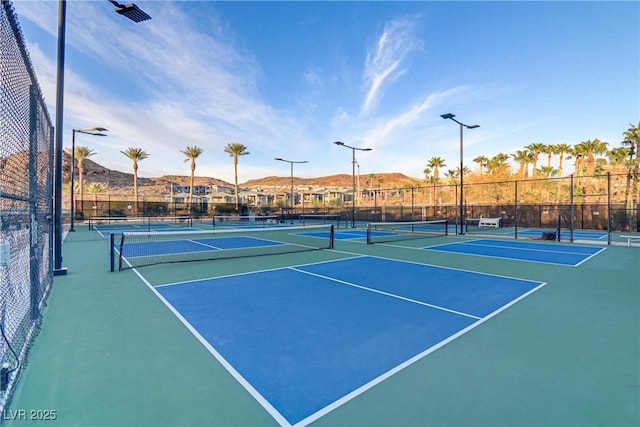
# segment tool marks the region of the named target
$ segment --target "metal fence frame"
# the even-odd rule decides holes
[[[0,372],[0,413],[4,413],[28,355],[28,351],[39,329],[42,317],[42,311],[53,282],[53,252],[52,196],[53,182],[52,169],[54,129],[31,62],[17,17],[9,0],[2,0],[0,10],[0,128]]]

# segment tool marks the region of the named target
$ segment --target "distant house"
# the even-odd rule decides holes
[[[250,190],[239,191],[239,197],[242,203],[248,206],[258,207],[267,206],[272,206],[276,198],[276,194],[272,191],[256,190],[250,189]]]
[[[207,185],[196,185],[193,189],[193,195],[206,195],[212,193],[212,187]],[[170,190],[174,193],[183,193],[190,194],[190,186],[172,185]]]
[[[222,204],[233,203],[235,202],[235,198],[234,194],[225,192],[217,192],[213,193],[210,193],[208,196],[209,203],[214,205],[217,204]]]

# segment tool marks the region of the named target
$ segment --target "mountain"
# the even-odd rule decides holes
[[[406,185],[416,185],[422,182],[418,179],[409,177],[399,173],[376,173],[378,174],[360,175],[359,180],[359,187],[364,188],[374,187],[381,188],[397,188]],[[294,186],[306,185],[316,187],[336,187],[351,188],[353,185],[353,176],[349,174],[339,174],[315,178],[304,178],[294,177]],[[242,184],[243,187],[267,187],[278,186],[285,187],[291,185],[291,177],[279,177],[272,176],[263,178],[250,180]]]
[[[84,177],[85,187],[90,183],[101,183],[105,193],[122,194],[133,194],[133,174],[109,169],[93,161],[88,157],[84,161],[85,172]],[[381,188],[397,188],[406,185],[419,185],[423,181],[397,173],[377,173],[359,176],[359,187],[364,188],[376,187]],[[172,185],[190,186],[190,176],[166,175],[161,177],[151,178],[138,177],[139,194],[157,194],[168,191]],[[351,188],[353,184],[353,176],[348,174],[338,174],[314,178],[299,178],[294,176],[294,186],[307,185],[311,187],[334,187]],[[238,185],[243,188],[276,187],[287,187],[291,185],[291,176],[285,177],[270,176],[262,178],[249,180]],[[195,185],[217,185],[233,187],[233,184],[217,178],[194,176]],[[70,179],[70,155],[64,152],[63,181],[68,183]]]

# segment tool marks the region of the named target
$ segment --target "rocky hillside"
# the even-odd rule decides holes
[[[106,193],[125,194],[133,193],[133,174],[108,169],[94,162],[90,159],[84,159],[85,176],[85,185],[94,182],[100,183],[104,189]],[[405,185],[413,185],[421,183],[419,179],[409,177],[399,173],[381,173],[372,175],[360,175],[360,187],[396,188]],[[139,177],[138,182],[140,195],[166,192],[171,185],[189,185],[190,176],[166,175],[155,178],[143,178]],[[339,187],[350,188],[353,183],[353,175],[345,174],[333,175],[315,178],[294,178],[295,185],[307,185],[315,187]],[[273,187],[285,187],[290,185],[291,181],[290,176],[283,177],[272,176],[263,178],[250,180],[239,184],[243,188]],[[233,184],[216,178],[195,176],[195,185],[221,185],[232,186]],[[70,156],[65,151],[63,177],[64,181],[68,182],[70,178]]]
[[[396,188],[405,185],[412,185],[419,184],[420,180],[403,175],[399,173],[381,173],[370,175],[360,175],[359,182],[360,187]],[[307,185],[317,187],[339,187],[350,188],[353,184],[353,176],[349,174],[339,174],[315,178],[299,178],[294,176],[294,185]],[[291,184],[291,177],[278,177],[272,176],[248,181],[241,186],[248,187],[287,186]]]

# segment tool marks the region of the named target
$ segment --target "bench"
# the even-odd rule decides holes
[[[632,241],[638,240],[639,242],[640,240],[640,235],[630,236],[632,235],[622,235],[619,237],[626,238],[627,240],[627,246],[629,246],[630,248]]]
[[[478,224],[479,227],[488,227],[499,228],[500,226],[500,222],[501,218],[486,218],[480,217]]]

